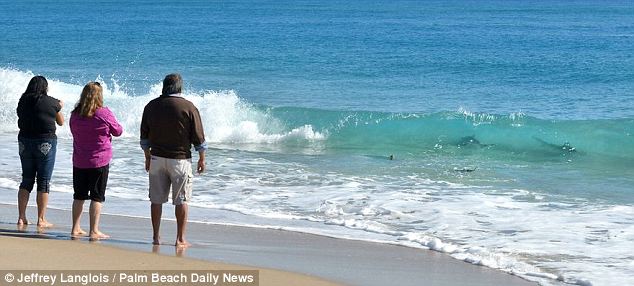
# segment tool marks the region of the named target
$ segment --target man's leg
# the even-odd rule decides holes
[[[177,236],[175,245],[178,247],[187,247],[191,245],[185,240],[185,235],[186,227],[188,216],[188,205],[185,203],[175,206],[175,214],[177,222]]]
[[[190,245],[185,238],[186,227],[188,216],[188,203],[191,199],[192,193],[192,177],[193,179],[191,164],[191,160],[187,159],[177,159],[170,161],[170,175],[172,183],[172,200],[175,207],[175,214],[177,222],[177,234],[175,246],[182,248],[190,246]]]
[[[156,204],[152,203],[151,206],[151,215],[153,230],[153,244],[155,245],[159,245],[160,243],[160,226],[162,214],[162,204]]]
[[[153,245],[160,245],[160,228],[162,213],[162,205],[168,201],[171,182],[168,174],[165,169],[166,159],[160,157],[152,156],[149,167],[149,197],[151,204],[151,214],[153,230]]]

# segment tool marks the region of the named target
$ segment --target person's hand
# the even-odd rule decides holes
[[[199,159],[198,162],[197,167],[197,171],[199,174],[203,172],[204,172],[205,168],[205,163],[204,159]]]
[[[145,168],[146,172],[149,172],[150,168],[151,157],[146,157],[145,160]]]

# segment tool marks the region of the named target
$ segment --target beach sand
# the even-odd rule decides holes
[[[188,239],[194,246],[179,252],[174,246],[165,244],[157,247],[151,244],[151,225],[149,219],[109,215],[102,215],[101,229],[113,237],[96,243],[83,239],[74,241],[70,239],[70,211],[49,209],[47,217],[57,226],[39,232],[35,225],[30,225],[24,230],[19,230],[15,224],[16,210],[15,205],[0,205],[0,270],[92,270],[97,269],[126,270],[224,270],[253,269],[260,270],[260,285],[334,285],[327,281],[352,285],[519,285],[537,285],[532,282],[499,271],[462,262],[441,253],[420,249],[362,241],[339,239],[287,231],[233,226],[192,223],[188,224]],[[172,242],[175,231],[175,222],[164,219],[161,230],[164,243]],[[27,215],[33,221],[35,217],[35,207],[29,207]],[[86,228],[88,215],[84,213],[82,225]]]
[[[334,283],[310,276],[275,270],[249,267],[178,257],[122,249],[110,246],[78,241],[47,239],[37,239],[38,235],[19,235],[5,230],[0,232],[0,241],[2,252],[0,263],[0,270],[18,270],[22,271],[43,270],[84,270],[89,273],[105,270],[130,271],[137,270],[216,270],[220,272],[231,270],[259,270],[259,285],[338,285]]]

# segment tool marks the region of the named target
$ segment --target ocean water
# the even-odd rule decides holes
[[[209,145],[207,173],[195,178],[191,220],[284,229],[344,238],[378,241],[443,252],[461,260],[511,273],[547,285],[634,285],[634,9],[631,1],[186,1],[92,1],[0,1],[0,165],[0,203],[15,203],[20,176],[17,148],[17,102],[32,75],[40,74],[49,78],[50,95],[66,101],[65,116],[78,99],[83,84],[97,79],[106,85],[105,100],[125,128],[124,136],[113,140],[115,149],[105,213],[148,217],[147,181],[138,141],[140,118],[144,105],[159,94],[164,74],[180,71],[186,83],[185,96],[200,108]],[[59,145],[50,206],[69,210],[72,198],[72,139],[67,125],[58,129]]]

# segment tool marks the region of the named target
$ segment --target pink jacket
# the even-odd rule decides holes
[[[111,144],[112,136],[121,136],[123,129],[116,119],[113,113],[106,107],[96,109],[94,117],[84,117],[75,113],[71,113],[70,127],[73,137],[73,166],[79,168],[97,168],[105,166],[109,164],[112,157],[112,146]]]

